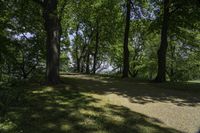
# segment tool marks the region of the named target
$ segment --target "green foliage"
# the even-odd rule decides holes
[[[44,44],[43,46],[44,40],[44,34],[40,16],[39,17],[40,12],[40,8],[36,6],[36,8],[32,5],[36,5],[30,1],[25,1],[21,0],[16,2],[10,1],[3,1],[4,6],[1,19],[2,24],[0,27],[1,31],[0,38],[1,46],[0,50],[1,56],[0,54],[1,59],[0,64],[1,69],[0,78],[3,82],[10,81],[14,79],[24,79],[32,76],[33,71],[37,68],[38,69],[43,68],[39,65],[44,62],[45,55]],[[10,7],[13,7],[13,10],[10,10]]]
[[[61,22],[62,32],[60,44],[60,71],[75,71],[79,60],[81,72],[85,72],[88,65],[90,73],[93,67],[95,51],[96,53],[97,31],[99,34],[98,38],[99,44],[97,50],[97,72],[104,72],[104,68],[110,73],[121,73],[123,66],[123,53],[122,48],[126,6],[126,1],[116,0],[67,0],[61,0],[58,4],[58,14]],[[0,0],[0,6],[1,10],[0,15],[0,79],[1,83],[7,81],[31,78],[32,80],[37,75],[44,74],[45,70],[46,49],[45,44],[46,37],[43,24],[42,11],[42,6],[37,3],[41,0],[34,0],[30,1],[22,0],[15,1],[9,0]],[[170,9],[170,14],[169,37],[168,36],[169,46],[167,56],[167,76],[169,80],[175,81],[199,79],[199,53],[200,45],[199,25],[200,11],[198,6],[199,2],[196,0],[192,1],[186,0],[178,0],[176,1],[170,1],[169,7]],[[163,13],[163,6],[162,1],[144,0],[136,1],[132,0],[130,32],[129,40],[130,60],[130,73],[132,77],[149,79],[153,79],[157,71],[157,50],[160,43],[160,32]]]

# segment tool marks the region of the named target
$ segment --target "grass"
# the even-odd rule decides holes
[[[109,94],[114,93],[122,95],[128,99],[128,97],[135,97],[139,102],[137,103],[143,104],[157,100],[160,101],[166,101],[171,99],[166,96],[183,98],[184,100],[180,101],[172,101],[181,106],[194,106],[200,101],[195,101],[186,96],[192,93],[196,98],[197,94],[190,90],[183,90],[190,92],[183,95],[181,89],[175,90],[180,92],[180,95],[175,95],[168,92],[168,88],[174,85],[168,84],[157,84],[153,85],[150,83],[135,82],[134,84],[130,81],[120,81],[116,79],[111,79],[107,77],[92,76],[94,77],[75,75],[68,75],[63,77],[63,84],[55,86],[43,86],[26,84],[28,85],[21,85],[14,87],[9,91],[1,89],[0,94],[7,93],[11,100],[2,100],[0,107],[0,132],[3,133],[78,133],[82,132],[87,133],[137,133],[179,133],[180,131],[167,127],[160,121],[158,120],[133,111],[122,105],[127,103],[125,103],[119,99],[115,99],[115,97],[105,97]],[[130,89],[133,84],[138,90]],[[187,87],[187,85],[178,85],[179,88],[183,87]],[[161,90],[158,89],[163,86],[166,87]],[[162,91],[162,96],[157,94]],[[146,93],[146,89],[152,90]],[[199,85],[195,85],[193,89],[197,90],[195,87]],[[148,100],[144,97],[151,97]],[[6,99],[5,96],[0,98]]]
[[[190,83],[200,83],[200,80],[190,80],[192,81],[187,81]]]

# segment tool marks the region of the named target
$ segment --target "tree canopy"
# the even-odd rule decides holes
[[[60,83],[59,72],[74,72],[90,74],[103,73],[127,77],[139,78],[151,80],[155,80],[156,82],[192,80],[200,78],[200,2],[197,0],[105,0],[31,0],[19,0],[15,1],[9,0],[0,0],[0,69],[0,79],[1,83],[10,82],[14,80],[20,80],[37,79],[41,77],[45,78],[47,83],[52,84]]]

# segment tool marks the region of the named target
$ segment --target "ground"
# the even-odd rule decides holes
[[[102,76],[90,76],[74,74],[66,74],[62,76],[62,84],[55,86],[43,86],[36,84],[29,84],[19,85],[9,91],[4,89],[0,90],[1,98],[0,107],[0,132],[3,133],[77,133],[81,132],[88,133],[160,133],[195,133],[200,131],[200,84],[192,82],[186,83],[164,83],[160,84],[156,83],[152,83],[145,81],[137,81],[129,79],[124,80]],[[7,92],[6,96],[2,94]]]

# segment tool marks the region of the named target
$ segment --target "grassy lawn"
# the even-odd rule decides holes
[[[200,83],[200,80],[193,80],[191,81],[187,81],[190,83]]]
[[[77,133],[81,132],[88,133],[160,133],[179,133],[180,131],[170,128],[157,119],[149,117],[131,110],[123,105],[125,103],[119,99],[107,99],[105,95],[113,93],[123,96],[131,101],[130,97],[134,97],[133,102],[138,102],[140,104],[156,101],[167,101],[175,97],[183,99],[182,101],[173,100],[174,103],[180,106],[195,106],[199,103],[198,98],[199,89],[199,84],[181,84],[175,85],[171,83],[161,84],[155,84],[142,82],[132,81],[121,81],[107,77],[101,77],[95,76],[91,77],[87,76],[71,75],[63,75],[63,83],[57,86],[40,86],[36,84],[19,85],[14,87],[9,90],[3,89],[0,90],[1,97],[0,106],[0,133]],[[133,86],[139,89],[131,89]],[[189,97],[192,93],[193,97]],[[149,90],[148,93],[144,90]],[[175,89],[176,92],[171,91]],[[187,94],[183,92],[188,91]]]

